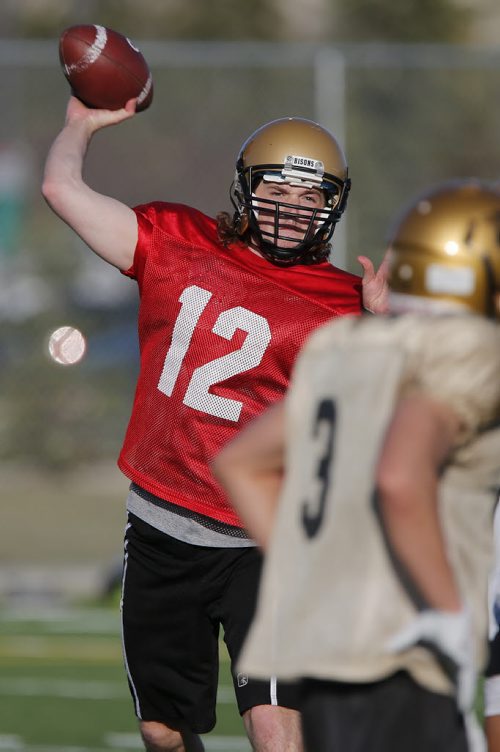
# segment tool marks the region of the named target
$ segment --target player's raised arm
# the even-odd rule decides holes
[[[96,192],[84,182],[82,174],[85,156],[93,134],[101,128],[118,123],[133,116],[135,111],[135,101],[131,100],[120,110],[98,110],[88,108],[72,96],[67,109],[65,125],[55,140],[49,152],[46,162],[42,190],[43,195],[52,210],[71,227],[96,254],[120,269],[127,269],[131,265],[137,240],[137,222],[134,211],[120,201]]]

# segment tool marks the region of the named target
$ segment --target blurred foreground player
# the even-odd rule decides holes
[[[209,461],[242,426],[285,392],[296,353],[312,329],[331,318],[361,312],[361,279],[333,267],[328,261],[330,237],[345,208],[350,183],[345,158],[334,136],[314,122],[295,117],[267,123],[246,141],[239,155],[232,191],[235,217],[223,213],[215,220],[185,205],[157,202],[131,208],[90,188],[82,179],[83,161],[93,133],[134,115],[134,100],[120,111],[91,110],[72,97],[64,126],[47,158],[43,192],[50,206],[98,255],[137,281],[141,298],[139,321],[141,366],[132,414],[118,464],[132,482],[128,501],[123,590],[123,643],[127,673],[144,743],[151,752],[179,752],[203,749],[198,735],[213,729],[218,678],[218,637],[221,624],[233,666],[253,615],[262,557],[210,473]],[[299,751],[301,747],[295,690],[273,680],[250,681],[232,671],[237,700],[252,746],[260,752]],[[369,259],[359,257],[365,272],[363,295],[366,307],[378,311],[384,303],[384,266],[375,274]],[[169,155],[160,155],[167,168]]]
[[[308,752],[459,752],[483,748],[484,737],[471,716],[477,674],[484,666],[487,637],[487,579],[492,557],[492,515],[500,474],[500,328],[497,322],[500,285],[500,193],[473,180],[443,184],[420,197],[398,222],[391,239],[390,317],[349,317],[326,324],[311,336],[296,363],[288,397],[253,422],[223,450],[213,467],[251,534],[268,551],[256,615],[238,669],[256,678],[271,672],[284,680],[303,678],[303,728]]]
[[[490,624],[489,634],[490,638],[490,653],[484,683],[484,705],[485,727],[488,746],[488,752],[500,752],[500,504],[496,506],[494,521],[495,558],[489,584]]]

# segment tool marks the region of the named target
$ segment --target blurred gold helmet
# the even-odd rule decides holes
[[[272,262],[281,265],[312,263],[327,257],[329,250],[328,242],[332,235],[335,225],[344,211],[350,187],[347,164],[342,150],[334,136],[328,131],[313,121],[297,117],[274,120],[257,129],[243,144],[238,157],[235,176],[231,189],[231,199],[236,211],[235,219],[242,235],[249,229],[259,245],[259,250]],[[304,209],[304,214],[311,212],[307,217],[308,225],[303,241],[291,248],[279,248],[280,241],[291,240],[284,235],[280,235],[279,222],[287,217],[287,211],[292,205],[260,198],[257,205],[253,193],[261,180],[317,188],[324,192],[326,201],[325,209]],[[262,231],[257,220],[258,209],[263,205],[274,212],[274,231]]]
[[[491,184],[474,179],[460,179],[438,185],[415,200],[397,222],[389,237],[390,254],[389,297],[390,311],[413,310],[432,310],[436,312],[464,308],[479,314],[491,317],[500,317],[497,299],[500,288],[500,190]]]

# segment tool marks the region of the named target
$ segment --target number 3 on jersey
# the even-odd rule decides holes
[[[305,500],[302,507],[302,524],[308,538],[312,538],[316,536],[320,529],[324,516],[328,490],[330,482],[330,474],[334,449],[334,441],[336,410],[335,402],[331,399],[324,399],[319,402],[314,420],[313,433],[313,439],[322,436],[321,446],[317,447],[321,453],[315,469],[316,477],[319,483],[317,498]]]
[[[234,421],[238,421],[243,405],[240,401],[220,396],[210,392],[210,387],[230,377],[248,370],[260,364],[271,338],[270,326],[265,318],[245,308],[238,306],[220,313],[212,329],[213,333],[230,341],[238,328],[248,333],[241,347],[237,350],[200,365],[194,369],[182,402],[190,407],[214,416]],[[172,395],[183,361],[190,346],[192,338],[201,315],[212,298],[212,293],[195,285],[185,288],[179,299],[181,307],[174,326],[171,343],[165,359],[162,372],[158,384],[158,389],[169,397]]]

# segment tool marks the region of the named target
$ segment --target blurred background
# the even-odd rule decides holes
[[[93,256],[78,238],[48,210],[40,195],[41,172],[48,148],[62,125],[69,89],[58,62],[58,38],[65,26],[94,22],[120,30],[140,47],[154,73],[155,96],[151,108],[130,121],[96,134],[87,163],[88,182],[131,205],[157,199],[184,201],[210,214],[230,207],[228,191],[240,145],[253,130],[270,119],[290,115],[316,119],[335,133],[346,149],[353,186],[346,215],[335,233],[333,263],[359,273],[356,257],[361,252],[380,262],[388,226],[403,204],[432,181],[471,174],[495,180],[500,176],[500,47],[500,7],[495,0],[283,0],[141,0],[4,0],[0,5],[0,331],[0,467],[2,506],[0,533],[0,597],[43,589],[96,590],[110,563],[120,556],[126,483],[114,465],[129,415],[137,369],[136,285]],[[75,366],[63,366],[47,357],[48,334],[63,325],[79,327],[87,340],[86,356]]]
[[[182,201],[210,214],[230,207],[228,191],[240,145],[253,130],[270,119],[291,115],[316,119],[335,133],[346,150],[353,186],[346,215],[335,234],[333,263],[359,273],[356,257],[361,253],[380,261],[389,224],[404,203],[435,180],[471,175],[498,181],[500,173],[500,4],[492,0],[290,0],[56,0],[4,0],[0,5],[0,418],[0,608],[107,597],[119,568],[127,482],[115,465],[129,414],[137,370],[136,285],[99,260],[48,210],[40,196],[41,173],[48,148],[62,125],[69,89],[58,62],[58,37],[67,25],[97,22],[128,35],[140,48],[153,70],[155,94],[151,109],[116,127],[96,135],[87,164],[87,179],[93,186],[132,205],[156,199]],[[80,363],[66,367],[47,357],[49,333],[61,326],[76,326],[86,337],[87,351]]]

